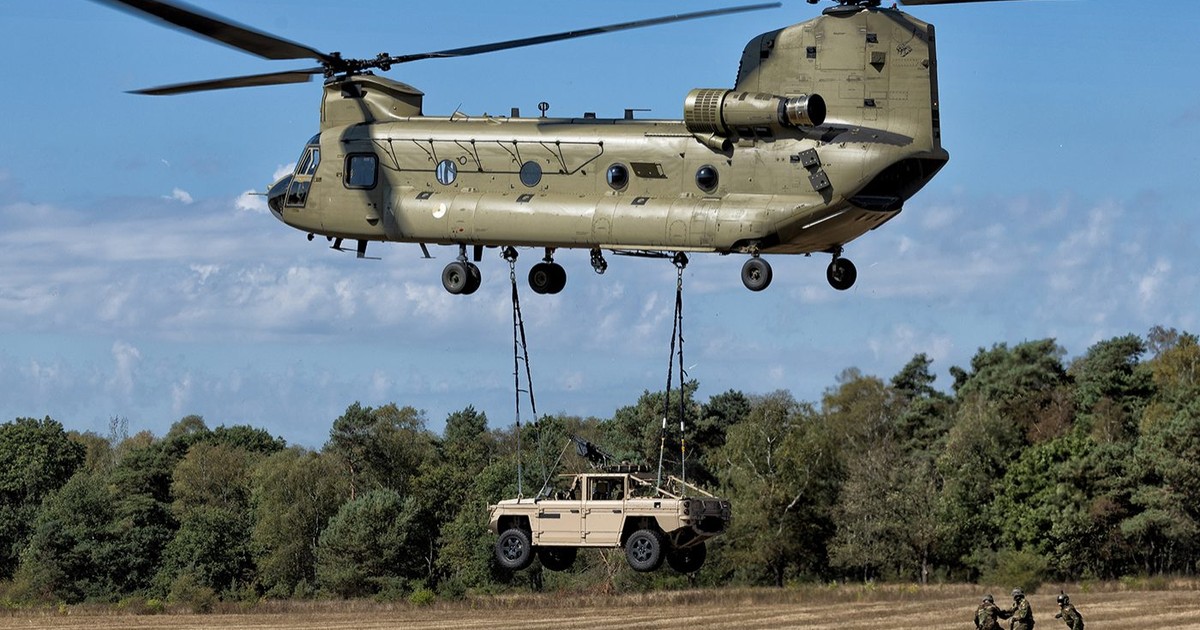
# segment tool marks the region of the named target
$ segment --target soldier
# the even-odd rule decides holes
[[[1084,630],[1084,622],[1081,615],[1071,603],[1068,595],[1062,592],[1057,599],[1061,611],[1055,615],[1055,618],[1059,618],[1063,620],[1070,630]]]
[[[987,594],[983,598],[981,603],[976,611],[974,620],[977,630],[1002,630],[997,620],[1002,611],[995,605],[993,595]]]
[[[1012,592],[1014,603],[1012,608],[1001,615],[1001,618],[1011,618],[1010,625],[1011,630],[1033,630],[1035,623],[1031,607],[1023,592],[1020,588],[1015,588]]]

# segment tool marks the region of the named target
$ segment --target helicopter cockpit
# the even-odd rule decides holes
[[[284,208],[303,208],[306,204],[309,190],[315,173],[320,161],[320,147],[319,142],[320,134],[316,134],[308,141],[293,173],[283,177],[272,185],[268,193],[268,205],[271,211],[278,219],[283,220],[283,214]]]

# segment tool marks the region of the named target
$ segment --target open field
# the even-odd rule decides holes
[[[595,596],[570,593],[477,598],[420,607],[364,602],[336,602],[265,604],[248,613],[124,615],[96,609],[74,608],[53,611],[0,614],[0,628],[29,628],[106,630],[119,628],[187,630],[200,628],[342,630],[397,628],[425,630],[476,629],[513,629],[579,630],[601,627],[763,630],[780,628],[851,629],[879,627],[970,630],[981,588],[964,586],[937,586],[782,590],[752,589],[664,592],[636,595]],[[1090,629],[1117,628],[1200,630],[1200,590],[1070,592]],[[1030,598],[1040,630],[1066,627],[1053,616],[1058,588],[1044,587]],[[992,589],[998,604],[1009,603],[1007,592]]]

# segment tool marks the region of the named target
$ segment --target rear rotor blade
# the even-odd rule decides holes
[[[144,18],[153,18],[176,27],[258,56],[272,60],[291,59],[314,59],[327,63],[333,63],[333,57],[304,45],[286,40],[202,11],[178,2],[172,3],[159,0],[93,0],[126,11]]]
[[[780,7],[781,3],[773,2],[667,16],[649,19],[552,34],[434,52],[393,56],[386,60],[391,64],[396,64],[431,58],[460,57],[529,46],[618,31],[653,26],[675,22]]]
[[[285,84],[302,83],[309,81],[313,75],[324,74],[324,68],[318,67],[305,70],[288,71],[209,80],[176,84],[136,90],[132,90],[131,93],[145,95],[169,95],[212,90]]]

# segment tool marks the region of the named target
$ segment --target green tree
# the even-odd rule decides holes
[[[425,573],[420,543],[413,544],[420,536],[419,523],[414,522],[414,501],[402,498],[394,489],[373,490],[343,505],[320,536],[317,552],[317,578],[322,587],[341,597],[360,597],[373,595]]]
[[[1135,449],[1134,466],[1140,482],[1132,500],[1139,510],[1121,524],[1121,531],[1130,538],[1138,549],[1142,568],[1147,572],[1192,571],[1200,557],[1200,497],[1200,397],[1178,405],[1171,417],[1146,425]]]
[[[32,525],[42,500],[65,483],[85,461],[86,449],[68,437],[61,424],[47,416],[41,420],[21,418],[0,425],[0,490],[0,580],[11,577],[17,567],[20,551],[29,539]]]
[[[1135,335],[1126,335],[1097,343],[1090,348],[1085,355],[1071,363],[1069,374],[1073,377],[1076,405],[1081,418],[1100,441],[1129,441],[1136,437],[1140,417],[1145,406],[1150,400],[1153,393],[1152,373],[1142,366],[1139,359],[1147,350],[1142,340]]]
[[[731,501],[736,515],[728,535],[722,539],[722,553],[730,572],[752,582],[764,582],[782,586],[789,577],[821,574],[826,566],[825,547],[832,534],[831,511],[835,498],[838,473],[836,437],[827,428],[810,404],[796,402],[788,392],[777,392],[753,400],[749,417],[728,430],[726,443],[719,451],[721,487]]]
[[[120,459],[107,478],[113,493],[111,530],[115,533],[110,561],[118,586],[117,593],[132,593],[145,591],[151,587],[152,581],[159,568],[164,550],[176,531],[178,523],[171,509],[172,498],[170,490],[173,470],[182,454],[177,442],[155,440],[147,434],[138,434],[119,444],[116,450],[121,453]]]
[[[1071,382],[1061,361],[1065,351],[1052,339],[1023,342],[1010,348],[1005,343],[997,344],[987,350],[981,348],[972,359],[970,372],[955,367],[951,368],[956,395],[960,401],[976,395],[994,405],[998,413],[1034,437],[1053,438],[1057,434],[1035,431],[1048,416],[1060,417],[1063,389]]]
[[[495,538],[487,530],[488,515],[486,506],[516,495],[516,471],[515,460],[501,457],[481,469],[475,476],[459,510],[441,529],[437,567],[446,589],[452,593],[463,593],[470,589],[486,588],[512,577],[496,565],[493,553]]]
[[[936,473],[928,459],[904,454],[893,441],[884,440],[850,458],[846,480],[840,491],[833,517],[837,531],[830,543],[830,560],[833,565],[856,569],[864,580],[877,577],[917,580],[925,584],[930,576],[938,534],[936,515],[937,488]]]
[[[946,447],[936,462],[937,469],[943,480],[938,505],[939,539],[944,560],[950,565],[967,567],[976,572],[991,562],[990,556],[997,530],[988,510],[999,491],[998,484],[1007,470],[1010,461],[1018,457],[1024,446],[1021,430],[1001,414],[996,403],[985,400],[982,394],[975,393],[960,402],[955,413],[954,425],[948,434]],[[965,576],[973,579],[977,572]]]
[[[47,601],[63,601],[74,603],[88,599],[111,600],[121,587],[116,578],[121,567],[112,564],[117,536],[113,529],[114,503],[103,476],[82,472],[75,475],[61,488],[47,497],[33,524],[32,534],[22,553],[17,581],[31,598]]]
[[[317,546],[321,532],[349,494],[349,480],[344,470],[332,456],[294,447],[279,452],[260,462],[254,469],[252,488],[253,524],[251,541],[261,586],[269,597],[284,598],[310,593],[316,586],[316,562]]]
[[[930,462],[943,447],[952,422],[952,399],[933,387],[936,377],[930,370],[933,361],[922,353],[914,356],[890,381],[896,438],[906,453],[923,453]]]
[[[388,404],[378,408],[364,407],[355,402],[334,422],[325,451],[340,457],[349,473],[352,498],[369,489],[392,489],[406,495],[422,463],[435,455],[435,436],[427,430],[423,413],[411,407],[399,407],[394,404]]]
[[[249,509],[250,481],[253,459],[262,456],[250,452],[241,447],[206,439],[191,446],[172,472],[172,512],[180,524],[164,551],[162,565],[156,578],[160,590],[168,590],[182,574],[188,574],[198,585],[210,588],[219,593],[234,594],[250,583],[254,575],[250,539],[252,523]]]
[[[657,467],[661,451],[664,470],[676,475],[680,468],[680,389],[672,389],[669,403],[665,392],[644,391],[635,404],[617,409],[612,419],[600,423],[600,445],[620,460]],[[685,382],[682,392],[684,435],[685,440],[695,434],[701,407],[694,402],[694,395],[699,385],[695,380]]]

